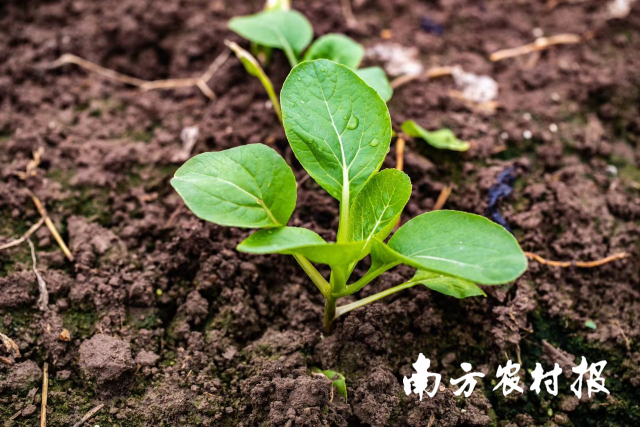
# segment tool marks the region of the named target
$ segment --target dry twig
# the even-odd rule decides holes
[[[547,10],[550,11],[552,10],[561,4],[577,4],[585,2],[589,0],[548,0],[547,5]]]
[[[49,300],[49,296],[46,283],[40,274],[37,270],[37,261],[34,246],[30,239],[26,239],[30,247],[32,260],[33,264],[32,268],[35,274],[37,279],[39,292],[38,307],[41,311],[46,311],[48,307]]]
[[[38,211],[44,220],[44,221],[65,255],[69,260],[69,261],[73,262],[74,258],[72,254],[62,238],[59,233],[53,222],[48,215],[46,210],[39,199],[35,195],[34,193],[29,190],[28,191]]]
[[[48,363],[46,362],[44,363],[43,376],[42,397],[41,412],[41,420],[40,427],[46,427],[46,409],[47,405],[48,385]]]
[[[615,320],[611,323],[614,325],[618,328],[625,342],[626,348],[629,353],[631,352],[631,347],[630,342],[619,322],[618,320]]]
[[[298,181],[296,183],[297,188],[298,188],[306,182],[310,177],[310,176],[307,172],[304,177],[303,177]]]
[[[519,56],[533,52],[544,50],[552,46],[562,44],[575,44],[580,42],[584,39],[580,35],[567,33],[546,37],[539,37],[534,42],[513,48],[496,51],[490,55],[490,61],[497,62],[505,59]]]
[[[452,186],[445,186],[441,191],[440,195],[439,195],[433,208],[434,211],[442,209],[448,199],[448,198],[452,191]]]
[[[396,169],[403,172],[404,158],[405,141],[403,137],[398,137],[396,141]]]
[[[72,54],[65,54],[52,63],[50,68],[57,68],[67,64],[74,64],[80,67],[109,79],[117,81],[126,84],[138,87],[143,91],[155,90],[159,89],[162,90],[187,87],[196,87],[200,89],[203,94],[213,101],[216,97],[214,93],[209,87],[208,83],[216,72],[226,61],[229,57],[230,53],[226,48],[212,63],[208,68],[201,76],[193,78],[172,79],[148,81],[129,76],[103,67]]]
[[[73,425],[73,427],[79,427],[82,425],[92,417],[104,407],[104,404],[100,404],[95,407],[88,412],[82,419]]]
[[[430,79],[451,75],[454,67],[444,66],[437,66],[428,69],[427,71],[421,74],[412,74],[400,76],[391,81],[390,85],[394,90],[406,84],[423,77]]]
[[[45,220],[42,216],[39,221],[30,227],[28,231],[24,235],[19,238],[6,243],[0,246],[0,251],[6,249],[16,246],[22,243],[26,240],[35,232],[41,227]]]
[[[33,153],[33,159],[28,162],[26,168],[25,172],[17,172],[15,173],[20,179],[25,180],[29,177],[36,176],[36,170],[41,162],[41,157],[44,152],[44,147],[38,147]]]
[[[525,254],[528,258],[533,259],[538,262],[542,264],[556,267],[560,267],[565,268],[574,266],[581,268],[591,268],[598,267],[613,261],[625,258],[631,256],[626,252],[620,252],[599,260],[591,261],[587,262],[577,261],[556,261],[548,260],[534,253],[530,252],[525,252]]]
[[[7,350],[8,352],[12,354],[14,358],[19,358],[20,356],[20,352],[18,347],[14,341],[10,338],[2,333],[0,333],[0,340]]]
[[[460,101],[466,105],[469,109],[476,110],[484,112],[494,114],[501,104],[496,101],[479,102],[473,101],[468,99],[463,96],[462,92],[455,90],[450,90],[448,94],[449,97]]]
[[[351,0],[341,0],[342,13],[343,13],[346,23],[349,28],[353,28],[357,26],[357,21],[353,13],[351,5]]]

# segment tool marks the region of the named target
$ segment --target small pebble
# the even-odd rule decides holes
[[[545,36],[544,35],[544,31],[540,28],[534,28],[532,31],[533,36],[537,38]]]
[[[527,121],[530,121],[532,117],[530,113],[529,114],[528,112],[523,114],[523,119]]]
[[[509,137],[508,133],[506,132],[502,132],[500,136],[503,140],[507,140]]]
[[[550,98],[555,102],[559,102],[560,100],[560,95],[556,92],[552,92]]]
[[[554,133],[558,132],[558,128],[557,124],[553,123],[552,122],[549,126],[549,130],[553,133]]]
[[[612,176],[617,176],[618,170],[616,166],[612,165],[607,165],[606,169],[608,174],[609,173]]]
[[[528,140],[532,138],[532,132],[529,130],[525,130],[523,133],[523,137]]]

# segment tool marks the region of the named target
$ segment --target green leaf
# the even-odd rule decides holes
[[[389,248],[387,244],[376,238],[373,238],[371,246],[371,264],[370,271],[375,271],[381,269],[385,270],[385,271],[391,267],[402,263],[397,253]]]
[[[455,277],[443,275],[442,274],[423,270],[418,270],[410,282],[417,282],[424,285],[429,288],[440,293],[460,299],[475,296],[486,296],[483,290],[474,283],[467,280]]]
[[[487,285],[503,284],[515,280],[527,269],[527,260],[514,237],[501,226],[481,216],[461,212],[441,210],[423,214],[409,221],[401,227],[388,242],[388,248],[393,251],[402,263],[421,269],[435,271]]]
[[[308,20],[299,12],[292,10],[286,11],[265,11],[252,15],[232,18],[228,24],[230,29],[245,38],[260,45],[284,50],[292,66],[296,66],[298,55],[306,48],[313,38],[313,29]]]
[[[332,370],[322,370],[316,367],[312,371],[325,375],[328,379],[332,381],[332,385],[335,386],[338,393],[341,396],[347,401],[347,394],[346,381],[344,375]]]
[[[200,218],[220,225],[250,228],[278,227],[287,223],[295,207],[297,194],[296,181],[293,172],[281,156],[274,150],[262,144],[251,144],[219,152],[204,153],[193,157],[177,170],[171,184],[184,200],[187,206]]]
[[[274,253],[290,255],[297,254],[304,256],[313,262],[335,266],[345,265],[355,260],[364,246],[362,242],[340,243],[327,243],[322,237],[310,230],[296,227],[282,227],[277,229],[261,230],[254,233],[237,246],[237,251],[256,254],[267,254]]]
[[[317,39],[305,53],[304,60],[309,61],[319,59],[327,59],[344,65],[352,69],[357,69],[364,56],[365,51],[363,46],[346,36],[341,34],[327,34]]]
[[[237,43],[229,41],[225,41],[225,45],[231,49],[240,60],[247,72],[251,75],[257,77],[265,89],[273,105],[276,114],[282,123],[282,117],[280,105],[278,98],[274,91],[273,86],[270,80],[263,70],[258,61],[248,52],[240,47]]]
[[[343,203],[346,213],[353,197],[358,194],[373,173],[379,169],[389,149],[391,134],[391,122],[387,108],[380,96],[347,67],[328,60],[321,59],[301,63],[292,70],[285,82],[281,94],[284,127],[287,137],[296,156],[308,173],[328,192]]]
[[[356,71],[358,75],[365,83],[371,87],[379,94],[383,101],[387,102],[393,97],[393,90],[383,69],[379,67],[369,67],[367,68],[363,68]]]
[[[395,169],[387,169],[373,175],[353,201],[350,212],[349,233],[349,241],[366,241],[365,251],[362,256],[368,254],[367,250],[373,238],[384,240],[389,234],[397,222],[404,207],[410,198],[412,189],[409,177],[402,172]]]
[[[469,148],[469,143],[464,141],[458,140],[454,134],[450,129],[442,129],[432,132],[427,131],[412,120],[408,120],[402,124],[401,128],[408,136],[416,138],[422,138],[429,144],[438,149],[447,149],[457,151],[467,151]]]

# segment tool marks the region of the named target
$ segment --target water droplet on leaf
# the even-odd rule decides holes
[[[379,144],[379,142],[377,138],[374,138],[370,143],[369,145],[375,147]]]
[[[347,128],[351,130],[358,128],[359,120],[357,117],[353,116],[351,116],[347,125]]]

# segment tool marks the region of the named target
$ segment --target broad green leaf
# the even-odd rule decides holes
[[[267,11],[280,11],[278,10],[286,11],[291,9],[291,0],[267,0],[264,9]]]
[[[486,296],[483,290],[474,283],[470,281],[463,279],[429,271],[422,270],[418,270],[410,282],[417,282],[424,285],[429,288],[440,293],[460,299],[475,296]]]
[[[281,94],[284,127],[287,137],[296,156],[308,173],[328,192],[343,203],[347,210],[351,201],[359,192],[373,173],[379,169],[389,149],[391,134],[391,122],[386,105],[379,95],[346,66],[330,61],[321,59],[301,63],[292,70],[285,82]]]
[[[327,59],[344,65],[354,70],[358,68],[364,56],[365,51],[363,46],[346,36],[341,34],[327,34],[317,39],[310,47],[304,55],[304,60],[309,61],[319,59]]]
[[[237,251],[256,254],[267,254],[274,253],[291,255],[296,254],[303,255],[313,262],[335,266],[348,264],[356,259],[363,247],[363,242],[339,243],[327,243],[322,237],[310,230],[296,227],[282,227],[277,229],[261,230],[254,233],[237,246]]]
[[[447,149],[457,151],[467,151],[469,148],[469,143],[464,141],[458,140],[454,134],[450,129],[442,129],[431,132],[427,131],[412,120],[408,120],[402,124],[401,128],[408,136],[423,139],[432,146],[438,149]]]
[[[376,91],[385,102],[387,102],[393,97],[393,90],[383,69],[379,67],[366,67],[355,71],[361,79]]]
[[[397,230],[388,243],[388,248],[396,253],[399,261],[416,268],[439,272],[487,285],[503,284],[515,280],[527,269],[527,260],[514,237],[501,226],[481,216],[461,212],[441,210],[423,214],[409,221]]]
[[[402,172],[395,169],[387,169],[373,175],[353,201],[350,212],[349,233],[349,241],[366,241],[364,256],[373,238],[384,240],[392,230],[411,195],[411,182],[408,176]]]
[[[391,267],[402,263],[397,253],[389,248],[383,241],[374,237],[370,248],[371,252],[371,264],[370,271],[375,271],[379,269],[387,269]]]
[[[279,100],[273,88],[273,86],[270,80],[263,70],[258,61],[248,52],[240,47],[237,43],[229,41],[225,41],[225,45],[231,49],[240,60],[247,72],[251,75],[257,77],[265,89],[273,105],[276,114],[282,123],[282,118]]]
[[[252,15],[232,18],[228,24],[230,29],[245,38],[260,45],[276,48],[283,49],[293,67],[297,63],[298,55],[306,48],[313,38],[313,29],[308,20],[299,12],[292,10],[286,11],[265,11]]]
[[[295,207],[297,194],[296,181],[292,171],[285,161],[277,152],[263,144],[251,144],[217,152],[203,153],[192,158],[177,170],[171,184],[184,200],[187,206],[200,218],[220,225],[250,228],[280,227],[287,223]]]
[[[341,396],[347,401],[347,394],[346,381],[344,375],[332,370],[322,370],[316,367],[317,368],[313,368],[313,372],[321,373],[325,376],[332,381],[332,385],[335,386],[338,393]]]

